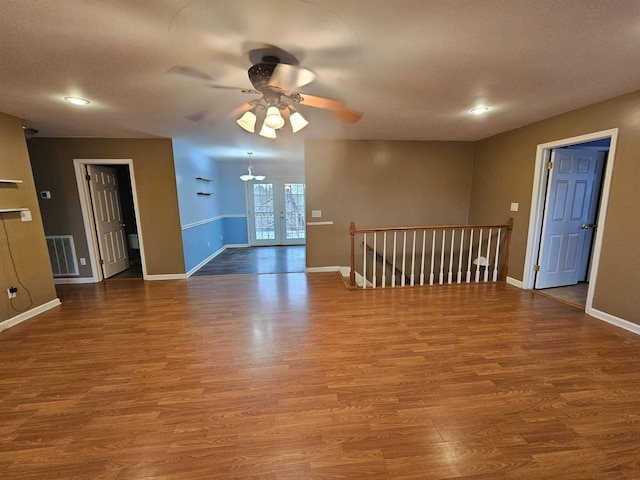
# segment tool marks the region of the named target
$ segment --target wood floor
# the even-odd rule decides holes
[[[304,244],[299,246],[268,246],[241,248],[229,248],[225,250],[206,264],[195,273],[196,276],[211,275],[250,274],[285,273],[297,273],[305,271],[306,263],[306,252]]]
[[[123,280],[92,285],[58,285],[62,305],[0,334],[0,479],[66,479],[206,480],[215,479],[640,479],[640,338],[590,317],[566,304],[504,284],[478,284],[349,292],[335,273],[193,277],[182,281]]]

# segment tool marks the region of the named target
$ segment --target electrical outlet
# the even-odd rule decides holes
[[[86,265],[86,259],[84,257],[80,257],[79,262],[80,260],[80,265],[82,265],[82,266]]]
[[[7,289],[8,297],[10,299],[15,298],[17,295],[17,287],[11,287]]]

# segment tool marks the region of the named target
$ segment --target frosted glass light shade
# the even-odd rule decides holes
[[[294,134],[309,124],[309,123],[299,112],[295,111],[290,115],[290,119],[291,127]]]
[[[254,176],[255,180],[260,181],[264,180],[267,177],[263,175],[256,175]]]
[[[272,129],[281,129],[284,125],[285,121],[280,112],[278,108],[274,106],[270,106],[267,110],[266,118],[265,119],[264,124]]]
[[[247,131],[251,133],[255,133],[256,115],[251,111],[246,111],[237,121],[238,125]]]
[[[260,135],[267,138],[274,139],[276,138],[276,134],[275,130],[267,125],[265,120],[265,122],[263,125],[259,134]]]

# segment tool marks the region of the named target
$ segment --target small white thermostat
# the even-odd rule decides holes
[[[44,199],[51,199],[51,192],[49,191],[41,191],[40,193],[40,197]]]

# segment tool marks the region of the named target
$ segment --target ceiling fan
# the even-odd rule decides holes
[[[258,115],[264,118],[260,135],[269,138],[276,138],[276,132],[289,122],[294,133],[308,125],[308,121],[295,108],[300,105],[332,111],[335,117],[347,123],[355,123],[362,117],[362,113],[346,108],[340,100],[301,93],[299,89],[315,80],[315,73],[299,65],[297,59],[289,53],[276,47],[254,49],[249,52],[249,60],[253,63],[247,72],[253,89],[215,85],[211,86],[215,88],[236,90],[249,94],[260,95],[259,97],[241,105],[231,112],[230,116],[237,118],[237,122],[244,130],[254,133]],[[181,70],[172,70],[175,72],[206,79],[201,74],[195,75],[186,67],[181,67]],[[197,115],[191,119],[198,119]]]

